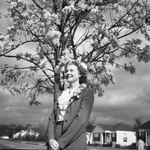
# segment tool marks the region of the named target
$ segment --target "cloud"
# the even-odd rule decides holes
[[[148,120],[149,120],[150,108],[149,110],[150,104],[150,91],[149,93],[150,85],[150,75],[149,64],[141,63],[139,63],[135,60],[133,60],[133,63],[137,69],[136,70],[136,74],[132,75],[121,69],[114,69],[113,72],[115,77],[116,83],[115,85],[110,84],[107,88],[104,88],[105,92],[103,97],[99,97],[95,96],[95,100],[93,109],[93,113],[97,115],[99,119],[98,118],[99,122],[104,123],[112,123],[123,122],[127,122],[131,124],[134,124],[134,119],[138,117],[141,117],[143,121],[144,122]]]
[[[42,104],[38,106],[31,106],[30,107],[29,102],[26,98],[26,96],[22,95],[17,96],[13,96],[8,92],[4,90],[0,90],[0,120],[1,124],[10,124],[14,123],[15,124],[25,124],[23,125],[30,123],[36,125],[40,123],[44,123],[46,124],[48,120],[48,116],[49,117],[52,110],[52,106],[53,104],[52,99],[53,101],[52,95],[43,95],[38,97],[38,99]]]

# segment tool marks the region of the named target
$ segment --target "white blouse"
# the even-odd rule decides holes
[[[65,113],[68,106],[72,99],[71,99],[73,96],[74,91],[79,87],[77,87],[70,90],[69,88],[68,88],[62,92],[63,93],[59,96],[58,101],[58,106],[60,109],[59,114],[58,121],[63,121],[64,119]]]

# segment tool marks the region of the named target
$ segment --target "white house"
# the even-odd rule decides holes
[[[0,138],[3,139],[9,139],[9,137],[7,136],[1,136]]]
[[[96,126],[95,127],[92,132],[92,135],[89,140],[90,140],[90,143],[93,144],[98,143],[96,144],[104,145],[111,144],[113,146],[118,145],[123,146],[127,146],[131,145],[131,144],[136,142],[136,137],[135,132],[134,132],[132,127],[124,123],[118,123],[120,124],[111,125],[103,124],[99,124]]]
[[[15,139],[20,137],[33,136],[37,138],[38,138],[39,134],[39,133],[32,130],[23,130],[19,132],[18,132],[14,134],[13,135],[14,140]]]

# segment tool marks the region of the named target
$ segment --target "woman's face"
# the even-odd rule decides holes
[[[73,64],[69,64],[66,69],[66,78],[69,83],[73,83],[74,82],[79,81],[80,74],[79,73],[77,66]]]

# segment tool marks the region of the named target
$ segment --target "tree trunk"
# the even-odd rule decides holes
[[[59,90],[59,85],[60,81],[59,74],[55,73],[54,78],[55,76],[54,81],[54,87],[53,100],[53,109],[56,105],[54,104],[56,104],[58,96]],[[50,115],[49,117],[47,127],[46,134],[48,134],[49,127],[50,119]],[[53,110],[52,109],[52,111],[53,111]],[[48,143],[47,142],[47,144],[48,144]]]
[[[54,102],[53,104],[54,106],[57,101],[59,91],[60,79],[59,74],[55,73],[54,86]]]

